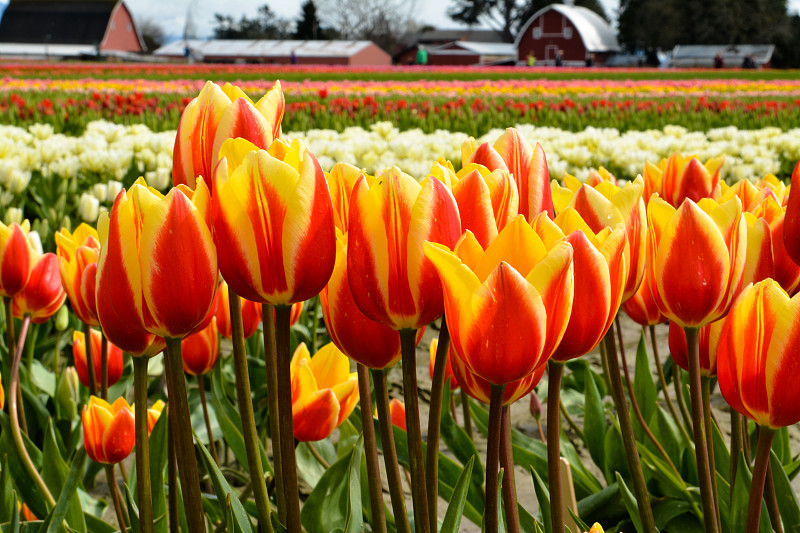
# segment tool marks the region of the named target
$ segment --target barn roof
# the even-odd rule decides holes
[[[719,44],[721,45],[676,45],[672,52],[670,63],[676,67],[709,67],[713,66],[715,56],[719,53],[722,57],[725,64],[732,67],[741,65],[745,56],[753,56],[756,63],[760,65],[769,63],[774,52],[775,45],[769,44],[751,44],[729,45]]]
[[[0,20],[0,42],[13,43],[46,43],[76,45],[99,45],[104,37],[112,13],[118,0],[89,0],[79,1],[61,0],[11,0]]]
[[[547,12],[553,10],[559,13],[569,20],[575,27],[580,35],[585,47],[588,52],[598,52],[617,51],[621,50],[614,31],[606,21],[595,12],[585,7],[565,4],[551,4],[536,12],[521,28],[516,39],[515,46],[518,47],[523,36],[535,20]]]
[[[211,40],[180,40],[166,45],[153,52],[158,56],[183,56],[187,45],[194,52],[203,56],[220,57],[239,57],[290,56],[293,51],[298,58],[307,57],[350,57],[375,44],[371,41],[341,40],[332,40],[328,41],[320,40],[272,40],[232,39],[213,39]]]

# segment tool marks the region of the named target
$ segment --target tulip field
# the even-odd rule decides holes
[[[0,344],[0,532],[277,532],[754,533],[800,532],[800,388],[800,207],[800,90],[797,72],[767,71],[385,68],[8,63],[0,66],[0,295],[3,299]]]

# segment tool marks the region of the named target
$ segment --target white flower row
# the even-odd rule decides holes
[[[79,212],[84,220],[94,223],[100,210],[108,207],[122,186],[121,180],[132,168],[145,177],[150,185],[164,191],[171,182],[172,159],[175,131],[154,132],[144,125],[124,126],[105,121],[95,121],[88,124],[84,133],[77,137],[54,133],[50,125],[38,124],[25,128],[0,125],[0,207],[6,210],[6,218],[16,215],[14,201],[38,175],[69,180],[77,178],[81,186]],[[612,128],[588,128],[579,132],[528,125],[516,125],[523,136],[533,143],[540,142],[545,149],[552,178],[560,178],[566,171],[582,179],[593,169],[603,166],[616,170],[619,178],[631,178],[642,172],[646,160],[655,163],[676,151],[697,155],[703,160],[722,154],[728,154],[721,175],[729,181],[760,178],[769,173],[779,173],[782,163],[800,160],[800,128],[785,131],[778,128],[742,130],[732,126],[694,133],[676,125],[654,130],[621,132]],[[389,122],[379,122],[366,129],[351,126],[340,133],[333,130],[314,130],[284,133],[286,137],[305,140],[326,171],[338,162],[349,163],[372,172],[395,165],[414,176],[424,177],[437,157],[445,157],[459,167],[463,142],[468,138],[467,134],[441,130],[427,134],[418,129],[401,131]],[[478,142],[493,142],[503,131],[498,129],[485,134]]]

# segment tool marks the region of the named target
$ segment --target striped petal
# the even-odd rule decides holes
[[[219,155],[223,142],[229,139],[242,138],[251,142],[260,149],[267,149],[273,141],[272,126],[269,122],[248,99],[238,98],[226,107],[220,118],[214,135],[209,170],[214,169],[220,159]]]
[[[266,119],[272,127],[272,138],[275,139],[279,138],[281,134],[281,127],[282,119],[284,114],[285,102],[280,81],[276,81],[272,88],[255,104],[256,108]]]
[[[352,192],[360,176],[364,174],[363,170],[351,165],[344,163],[336,163],[326,177],[330,191],[333,208],[335,226],[341,233],[346,234],[348,230],[348,221]]]
[[[774,277],[775,268],[773,254],[772,234],[769,225],[765,219],[757,218],[749,213],[744,213],[747,228],[746,249],[746,257],[741,284],[745,285],[758,282],[769,277]]]
[[[319,349],[315,355],[310,360],[309,367],[316,378],[317,385],[320,389],[329,388],[334,388],[335,386],[348,380],[350,373],[350,363],[347,357],[332,343],[329,343]]]
[[[569,241],[565,240],[556,244],[541,261],[531,270],[526,279],[540,293],[547,316],[547,339],[543,349],[543,354],[548,358],[552,355],[561,342],[569,322],[573,307],[575,285],[573,261],[573,249]]]
[[[9,227],[0,222],[0,295],[7,297],[14,296],[24,288],[28,281],[32,264],[32,251],[27,240],[26,233],[18,224],[14,223]]]
[[[106,428],[103,439],[103,453],[106,463],[115,464],[123,460],[129,456],[132,451],[135,444],[135,419],[129,408],[118,410],[110,425]]]
[[[297,400],[292,407],[292,415],[294,427],[294,438],[302,442],[317,441],[327,438],[337,426],[340,408],[340,404],[334,392],[330,389],[322,389],[304,396]]]
[[[790,192],[788,199],[784,225],[783,239],[785,248],[789,256],[796,264],[800,264],[800,160],[793,169],[791,181],[791,190],[795,193]]]
[[[29,278],[23,290],[14,296],[12,302],[12,311],[14,316],[21,317],[29,314],[33,323],[43,323],[50,319],[58,310],[66,299],[66,294],[62,286],[59,270],[57,254],[48,253],[34,259]]]
[[[458,181],[453,187],[452,193],[458,205],[461,216],[462,229],[472,231],[484,249],[497,235],[498,229],[493,209],[490,189],[478,170],[473,170]]]
[[[339,414],[336,425],[337,427],[345,421],[353,411],[359,399],[359,395],[358,382],[356,374],[351,374],[350,378],[343,382],[329,389],[333,391],[339,403]]]

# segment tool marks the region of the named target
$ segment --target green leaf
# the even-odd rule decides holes
[[[781,459],[773,451],[770,458],[773,480],[779,511],[784,524],[784,531],[789,532],[796,533],[800,532],[800,508],[794,491],[781,463]]]
[[[131,532],[136,532],[140,530],[140,524],[138,507],[136,503],[136,499],[131,492],[130,488],[125,484],[125,496],[131,527]]]
[[[159,517],[166,517],[167,509],[164,477],[164,473],[168,459],[168,443],[169,413],[165,408],[156,423],[149,437],[149,450],[151,485],[151,494],[155,533],[168,533],[168,521]]]
[[[620,430],[617,424],[613,424],[605,431],[605,442],[604,446],[605,450],[604,470],[604,474],[609,483],[616,479],[615,472],[620,472],[625,476],[630,477],[630,473],[627,458],[624,451],[624,446]]]
[[[601,470],[603,469],[605,456],[604,439],[606,428],[606,422],[603,402],[596,384],[594,378],[586,379],[584,425],[583,429],[586,440],[586,444],[592,459]]]
[[[64,484],[69,474],[69,468],[59,452],[53,425],[51,420],[46,430],[43,451],[43,456],[48,459],[43,462],[41,474],[53,497],[58,497],[62,492]],[[69,499],[66,517],[67,524],[73,529],[82,533],[87,532],[80,501],[76,490]]]
[[[71,499],[76,496],[77,489],[87,456],[84,448],[79,448],[74,457],[67,477],[55,506],[45,521],[40,531],[44,533],[58,533],[62,527],[62,523],[66,518]],[[84,519],[81,515],[81,523]]]
[[[442,401],[440,432],[441,438],[445,443],[449,449],[462,465],[466,465],[472,458],[478,455],[478,452],[473,441],[469,438],[466,432],[455,422],[449,409],[451,392],[450,387],[450,381],[445,384]],[[472,473],[472,480],[476,485],[481,486],[485,477],[484,471],[480,461],[475,461]]]
[[[30,376],[29,377],[32,384],[41,391],[51,397],[55,397],[56,384],[55,381],[55,375],[48,369],[44,367],[38,359],[34,359],[32,363]]]
[[[536,471],[531,466],[530,470],[533,480],[534,487],[538,502],[542,518],[542,522],[544,526],[545,533],[553,533],[552,521],[550,511],[550,503],[549,490]]]
[[[645,421],[648,425],[656,409],[658,394],[650,369],[650,363],[645,341],[644,332],[642,332],[636,353],[635,374],[633,386],[634,394]],[[638,420],[634,420],[634,425],[640,432],[644,432],[639,425]]]
[[[587,524],[570,508],[566,506],[566,509],[578,527],[578,531],[584,531],[584,532],[589,530],[591,526]]]
[[[627,486],[618,471],[616,473],[616,478],[620,494],[635,528],[638,533],[643,533],[644,530],[641,521],[638,508],[637,501],[633,494]]]
[[[530,512],[523,507],[521,503],[517,503],[517,507],[518,511],[520,528],[522,533],[536,533],[537,529],[537,526],[540,526],[539,522],[532,516]]]
[[[84,517],[87,527],[87,531],[94,533],[114,533],[119,530],[119,529],[104,521],[98,517],[88,513],[84,513]],[[134,529],[132,530],[135,532],[138,530]]]
[[[335,528],[340,528],[346,533],[360,533],[363,521],[361,501],[360,472],[361,457],[363,453],[363,438],[359,438],[351,452],[344,456],[331,466],[322,477],[301,510],[301,523],[308,533],[328,533]]]
[[[252,533],[253,531],[249,517],[244,507],[238,498],[237,494],[233,491],[214,460],[208,451],[199,439],[195,439],[197,446],[215,492],[220,502],[229,502],[230,511],[225,511],[232,514],[233,520],[233,524],[229,524],[229,531],[245,533]]]
[[[655,503],[652,507],[654,519],[657,529],[662,530],[676,517],[691,511],[691,507],[688,502],[674,499],[668,499]]]
[[[3,454],[0,464],[0,523],[6,523],[11,520],[13,513],[17,506],[17,502],[13,497],[13,490],[10,471],[8,465],[8,458],[6,454]]]
[[[48,513],[45,499],[34,482],[28,474],[21,461],[11,438],[10,420],[5,412],[0,411],[0,424],[2,431],[0,438],[0,450],[7,450],[13,452],[8,455],[8,466],[12,481],[19,496],[37,516],[44,516]],[[22,438],[28,453],[34,465],[38,468],[41,463],[41,452],[28,438],[23,432]]]
[[[472,473],[473,466],[477,455],[473,455],[467,463],[456,485],[452,496],[449,502],[440,532],[443,533],[455,533],[459,531],[460,524],[463,513]],[[443,405],[449,405],[449,402],[443,403]]]
[[[745,460],[744,454],[742,451],[739,456],[739,462],[737,468],[737,473],[733,489],[734,495],[730,523],[733,524],[746,524],[750,492],[751,492],[752,475]],[[764,533],[771,533],[772,530],[765,504],[762,499],[762,509],[759,527],[759,532]]]

